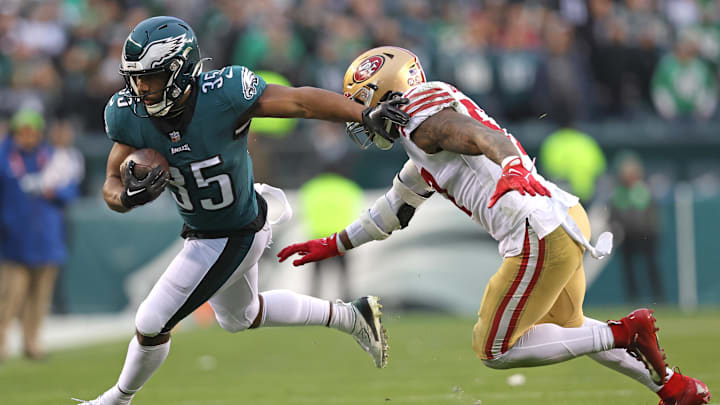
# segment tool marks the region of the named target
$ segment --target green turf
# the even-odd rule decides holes
[[[474,320],[433,315],[403,315],[386,317],[385,322],[390,334],[390,362],[387,369],[378,370],[373,367],[371,360],[348,336],[322,328],[278,328],[231,334],[216,328],[180,332],[173,338],[171,354],[164,365],[134,400],[133,405],[305,404],[309,405],[422,404],[495,404],[657,404],[657,398],[642,386],[585,358],[547,367],[499,371],[485,368],[470,349],[470,337]],[[128,342],[124,340],[99,346],[55,352],[46,363],[30,363],[16,358],[0,366],[0,405],[60,405],[73,403],[69,397],[93,398],[116,381]],[[666,349],[670,364],[681,366],[683,372],[701,378],[712,388],[720,387],[720,311],[707,311],[689,316],[670,310],[659,310],[657,315],[661,329],[661,342]],[[527,383],[513,388],[505,382],[509,375],[523,373]],[[619,311],[589,311],[588,315],[603,319],[624,313]]]

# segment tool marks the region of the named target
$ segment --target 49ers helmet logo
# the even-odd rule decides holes
[[[360,83],[370,78],[383,66],[385,59],[382,55],[375,55],[367,58],[362,61],[358,66],[353,76],[353,80],[357,83]]]

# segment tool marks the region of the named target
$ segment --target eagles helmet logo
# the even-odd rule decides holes
[[[151,43],[144,47],[138,58],[137,62],[127,61],[125,55],[123,55],[124,68],[130,71],[156,68],[162,66],[167,61],[178,53],[182,48],[186,40],[186,33],[178,36],[162,39]],[[128,42],[134,44],[139,48],[143,48],[130,37],[129,36]],[[122,53],[125,54],[125,49]]]
[[[385,59],[382,55],[375,55],[367,58],[359,64],[356,71],[353,76],[353,80],[357,83],[365,81],[371,77],[384,65]]]

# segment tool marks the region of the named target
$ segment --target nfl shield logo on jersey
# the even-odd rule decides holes
[[[181,136],[179,131],[173,131],[169,133],[168,136],[172,142],[176,142],[180,141]]]

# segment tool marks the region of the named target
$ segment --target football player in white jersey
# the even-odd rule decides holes
[[[345,74],[343,86],[346,96],[368,107],[387,100],[411,116],[406,126],[388,124],[384,133],[370,132],[357,124],[347,124],[348,134],[363,148],[375,144],[383,150],[400,143],[410,158],[395,178],[391,189],[357,220],[341,231],[326,238],[288,246],[278,254],[281,262],[297,252],[301,257],[292,263],[296,266],[334,256],[373,240],[386,239],[393,231],[405,228],[417,208],[435,192],[442,194],[499,242],[499,252],[504,258],[502,265],[486,286],[473,334],[473,348],[486,366],[499,369],[547,365],[585,355],[640,382],[659,395],[661,404],[700,404],[709,402],[710,394],[706,384],[668,368],[656,335],[655,319],[651,310],[640,309],[617,321],[602,322],[583,316],[582,306],[585,290],[585,278],[582,259],[585,249],[598,259],[610,253],[612,234],[601,234],[596,246],[590,245],[590,223],[577,197],[562,190],[541,176],[519,142],[458,89],[444,82],[427,82],[417,57],[405,49],[394,47],[380,47],[365,52],[352,63]]]

